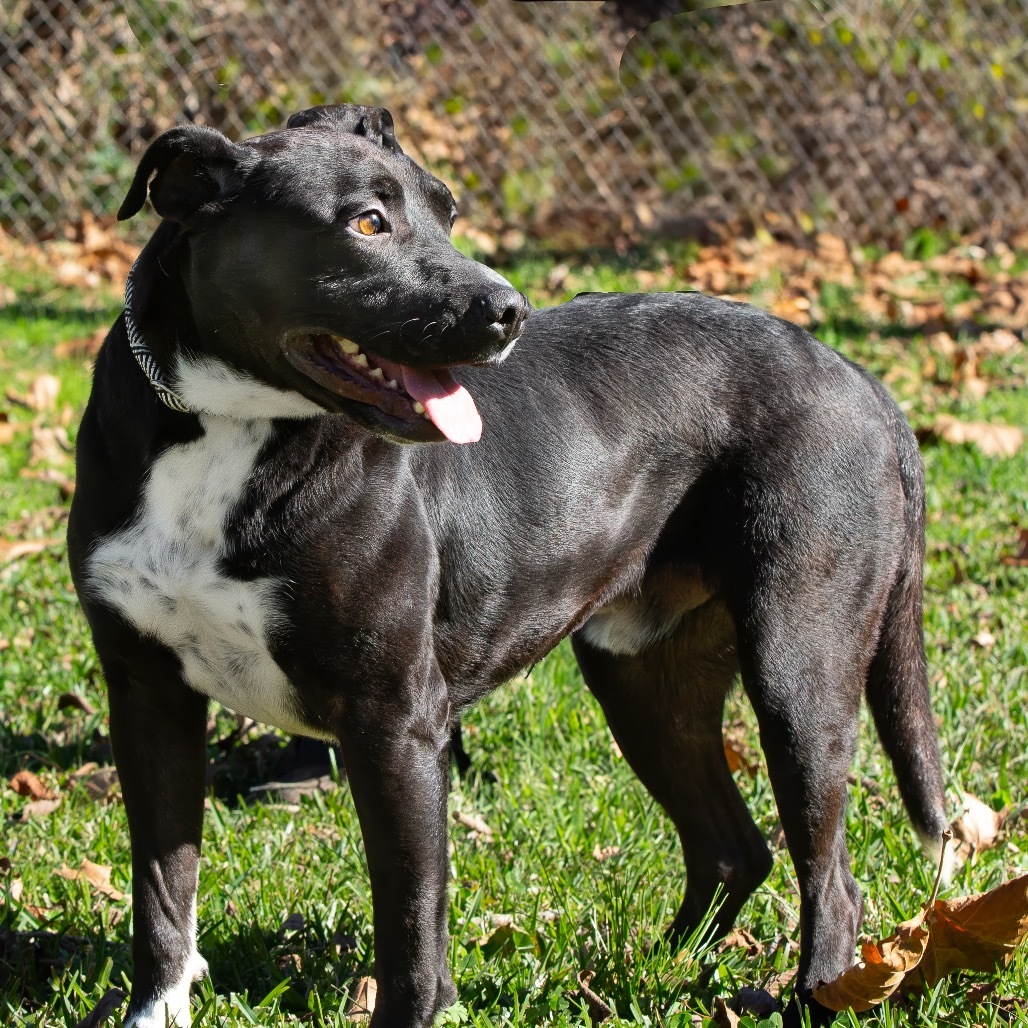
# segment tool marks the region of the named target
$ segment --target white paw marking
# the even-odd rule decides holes
[[[245,421],[199,415],[205,434],[193,442],[169,447],[152,465],[138,512],[130,525],[98,542],[87,564],[88,588],[95,597],[120,613],[143,634],[159,641],[178,654],[187,684],[235,711],[288,731],[311,735],[312,729],[299,718],[294,690],[269,651],[267,641],[279,617],[277,595],[282,583],[271,578],[240,581],[222,574],[220,563],[227,551],[224,529],[229,512],[243,493],[256,460],[274,431],[270,421]]]

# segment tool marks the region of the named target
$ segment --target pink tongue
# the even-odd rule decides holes
[[[402,366],[403,386],[410,396],[424,405],[430,419],[449,440],[459,444],[476,442],[481,438],[483,427],[481,418],[471,394],[445,370],[431,371],[419,370]]]

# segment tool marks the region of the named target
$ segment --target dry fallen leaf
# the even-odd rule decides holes
[[[949,415],[944,415],[937,418],[931,427],[930,433],[951,444],[973,443],[986,456],[1010,457],[1016,454],[1023,444],[1024,436],[1022,429],[1016,426],[983,422],[963,422]]]
[[[107,326],[101,326],[91,336],[65,341],[57,344],[54,348],[54,355],[61,359],[81,354],[94,357],[98,352],[108,332]]]
[[[958,862],[963,862],[993,845],[1008,813],[1007,809],[997,812],[971,794],[963,792],[961,814],[953,821],[951,828],[955,842],[954,854]]]
[[[755,958],[763,952],[765,946],[747,930],[740,928],[733,928],[719,944],[719,950],[738,948],[742,949],[748,958]]]
[[[1009,566],[1028,567],[1028,529],[1022,528],[1019,533],[1018,548],[1016,553],[1012,555],[1004,555],[1001,559],[1003,563]]]
[[[351,1002],[344,1017],[349,1021],[360,1021],[371,1016],[374,1010],[377,992],[377,983],[373,977],[362,977],[358,983]]]
[[[899,987],[907,973],[919,965],[927,948],[929,933],[924,924],[924,913],[899,925],[894,934],[878,943],[865,942],[862,946],[862,960],[849,968],[832,982],[815,986],[813,993],[815,1000],[831,1010],[838,1011],[849,1009],[860,1012],[870,1009],[889,997]]]
[[[720,1028],[738,1028],[740,1021],[739,1015],[733,1011],[722,997],[716,997],[711,1008],[711,1017],[715,1024]]]
[[[596,843],[592,852],[592,855],[595,860],[602,862],[620,853],[620,847],[615,845],[604,847],[600,847],[599,843]]]
[[[1007,964],[1015,949],[1028,935],[1028,874],[1002,884],[987,893],[945,901],[935,901],[930,918],[930,942],[918,972],[929,988],[953,970],[962,969],[991,972]]]
[[[29,770],[23,769],[15,774],[10,780],[9,785],[18,795],[38,799],[51,799],[53,794],[41,781],[36,774]]]
[[[27,428],[25,424],[3,420],[0,423],[0,446],[9,445],[13,442],[17,434]]]
[[[596,973],[588,969],[578,972],[577,978],[579,986],[579,992],[586,1004],[592,1023],[603,1023],[614,1015],[614,1009],[596,993],[591,989],[590,985]]]
[[[47,816],[59,807],[61,803],[61,798],[51,798],[34,800],[28,803],[19,810],[16,815],[22,820],[26,820],[30,818],[42,818]]]
[[[62,694],[58,699],[58,710],[73,708],[78,709],[88,715],[92,715],[97,712],[95,707],[84,697],[76,693],[70,691]],[[86,768],[80,768],[78,774],[83,772]]]
[[[110,798],[119,784],[118,771],[112,767],[98,768],[96,764],[91,762],[74,772],[71,777],[73,783],[82,787],[90,798],[97,802]]]
[[[459,811],[454,811],[453,817],[456,822],[469,829],[472,833],[477,835],[488,841],[492,841],[493,837],[493,831],[484,820],[478,815],[471,813]]]
[[[59,876],[72,881],[81,880],[87,882],[93,889],[114,900],[121,900],[125,898],[125,894],[111,885],[110,879],[112,868],[108,866],[98,865],[84,858],[79,869],[71,869],[64,865],[55,873]]]
[[[39,425],[33,425],[29,461],[31,467],[60,465],[64,463],[72,449],[68,437],[66,429],[62,426],[51,427]]]
[[[123,1004],[126,998],[126,994],[123,990],[116,988],[111,988],[104,995],[90,1014],[76,1025],[75,1028],[97,1028],[106,1022],[114,1011]]]
[[[917,917],[901,924],[894,935],[879,943],[865,943],[862,948],[863,960],[848,969],[832,982],[814,988],[814,999],[833,1010],[851,1009],[857,1012],[867,1010],[881,1002],[902,986],[909,988],[932,987],[953,970],[992,972],[1008,963],[1015,950],[1028,936],[1028,875],[1023,875],[986,893],[947,901],[933,900]]]
[[[26,556],[41,552],[45,549],[63,544],[65,540],[57,538],[48,538],[46,539],[18,540],[0,539],[0,564],[13,562]]]
[[[58,395],[60,390],[60,380],[51,374],[39,374],[32,382],[25,398],[26,404],[29,408],[37,412],[50,411],[55,409]]]
[[[983,627],[972,637],[972,641],[978,646],[983,649],[988,649],[995,645],[996,639],[995,635]]]

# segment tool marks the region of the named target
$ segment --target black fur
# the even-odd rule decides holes
[[[378,1000],[373,1026],[425,1026],[456,994],[446,964],[446,802],[450,724],[459,711],[544,655],[566,635],[626,757],[679,828],[687,864],[685,899],[670,931],[682,937],[699,923],[720,886],[727,899],[715,922],[723,933],[770,867],[770,856],[734,785],[720,740],[723,697],[738,670],[759,718],[761,739],[801,890],[800,997],[851,963],[862,907],[843,839],[845,795],[861,696],[867,692],[914,821],[923,834],[937,840],[944,826],[941,777],[926,683],[920,620],[923,513],[922,470],[911,431],[882,386],[794,325],[747,306],[695,294],[589,295],[531,315],[509,360],[487,368],[525,315],[499,336],[476,310],[501,286],[448,243],[451,201],[444,187],[384,142],[392,123],[381,116],[364,139],[349,132],[367,116],[344,110],[240,145],[181,134],[148,152],[122,212],[141,207],[141,184],[181,148],[200,186],[155,233],[139,266],[140,327],[165,367],[182,350],[213,356],[272,385],[299,391],[334,412],[308,420],[280,420],[227,524],[223,571],[236,578],[280,577],[294,584],[279,597],[284,621],[272,654],[295,688],[305,723],[340,740],[365,841],[373,888]],[[133,1011],[140,1009],[181,972],[200,843],[204,701],[184,683],[175,655],[139,633],[91,595],[84,574],[90,547],[133,518],[150,465],[165,449],[203,434],[198,418],[163,408],[129,352],[121,319],[100,352],[78,444],[79,475],[68,536],[73,569],[110,687],[113,739],[132,831],[136,930]],[[486,432],[474,445],[398,445],[397,440],[439,437],[334,395],[282,358],[282,340],[315,328],[345,335],[393,362],[452,367],[478,403]],[[375,201],[396,226],[373,254],[344,235],[339,225]],[[431,315],[439,329],[411,334],[402,322]],[[221,164],[216,192],[204,155]],[[639,652],[609,652],[627,637]]]

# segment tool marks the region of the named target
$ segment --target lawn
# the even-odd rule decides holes
[[[916,239],[905,257],[862,252],[851,259],[825,242],[816,268],[790,264],[768,243],[721,254],[681,245],[562,261],[542,251],[494,261],[538,305],[586,291],[713,287],[808,322],[820,338],[883,376],[921,434],[928,481],[928,557],[925,632],[951,812],[956,818],[966,791],[1007,816],[996,842],[962,865],[944,897],[984,891],[1028,871],[1028,568],[1017,558],[1020,530],[1028,528],[1028,450],[989,456],[975,443],[947,443],[939,418],[1028,426],[1025,342],[992,331],[1006,306],[981,284],[1024,282],[1028,259],[1013,252],[950,251]],[[744,909],[730,944],[711,947],[703,938],[674,955],[661,945],[661,931],[680,901],[684,875],[675,831],[621,759],[564,643],[540,664],[468,713],[465,739],[478,771],[452,785],[451,960],[461,1001],[441,1021],[477,1025],[589,1025],[613,1010],[605,1024],[693,1025],[748,986],[776,991],[796,963],[798,897],[791,859],[779,845],[770,877]],[[69,453],[90,380],[86,339],[118,313],[117,292],[102,281],[87,288],[60,285],[62,275],[10,252],[0,263],[0,411],[0,579],[0,819],[0,1024],[76,1026],[110,988],[130,986],[129,844],[123,805],[97,772],[110,764],[103,682],[70,580],[62,537],[73,468]],[[209,799],[199,897],[200,947],[212,976],[194,991],[195,1025],[345,1024],[353,992],[372,967],[370,894],[357,822],[345,784],[294,804],[241,802],[238,794],[259,781],[259,757],[285,742],[259,733],[221,747],[236,721],[222,712],[211,735],[210,758],[218,773]],[[928,901],[935,873],[908,826],[890,768],[865,718],[850,796],[848,835],[855,873],[866,898],[865,935],[879,940]],[[895,999],[865,1015],[840,1014],[838,1024],[976,1026],[1027,1022],[1028,955],[1024,946],[1000,975],[957,973],[922,995]],[[767,837],[777,839],[776,810],[764,768],[737,771],[739,785]],[[734,747],[748,760],[758,750],[752,715],[737,690],[726,712]],[[3,783],[29,768],[59,803],[34,802]],[[85,860],[111,868],[109,889],[57,873]],[[60,381],[56,398],[32,392],[42,373]]]

